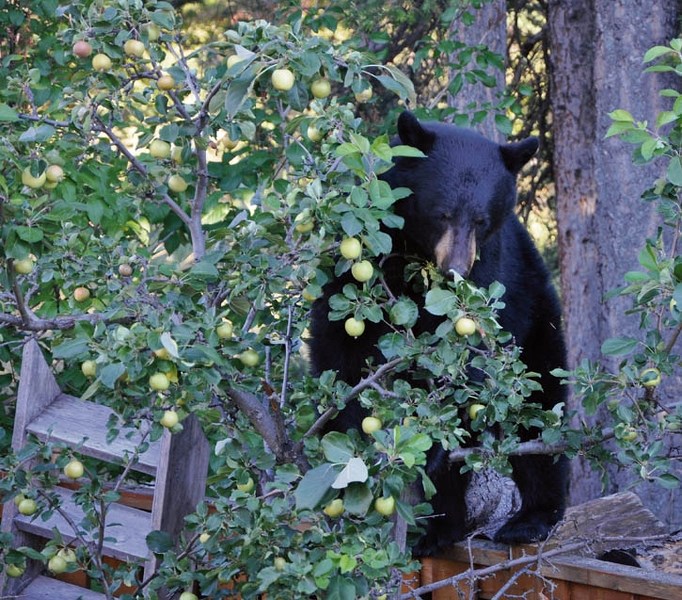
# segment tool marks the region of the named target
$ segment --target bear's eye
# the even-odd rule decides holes
[[[486,219],[482,217],[477,217],[479,218],[475,218],[474,221],[475,226],[480,227],[484,227],[486,224]]]

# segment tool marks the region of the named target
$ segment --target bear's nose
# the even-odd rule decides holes
[[[458,275],[465,278],[470,272],[476,257],[476,243],[475,230],[472,228],[468,228],[449,226],[437,242],[434,251],[434,256],[438,267],[444,274],[448,274],[453,271]]]

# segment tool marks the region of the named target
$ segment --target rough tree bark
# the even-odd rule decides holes
[[[603,139],[609,124],[608,113],[617,108],[627,109],[639,120],[654,122],[654,116],[664,105],[657,92],[665,83],[659,75],[642,73],[642,57],[647,49],[656,44],[665,44],[678,33],[676,20],[680,13],[679,1],[621,0],[548,0],[551,54],[550,77],[553,111],[554,155],[561,282],[570,365],[575,366],[583,359],[600,360],[600,346],[605,339],[635,332],[638,324],[624,314],[629,304],[623,299],[604,301],[604,294],[623,283],[624,272],[637,268],[636,255],[646,237],[655,232],[658,222],[657,213],[640,200],[641,193],[652,184],[660,169],[655,165],[645,168],[632,166],[630,146],[615,138]],[[672,525],[682,525],[681,497],[679,493],[674,497],[660,488],[639,486],[636,491],[657,516]],[[602,494],[599,475],[577,459],[573,465],[571,501],[577,504]],[[625,476],[611,472],[610,493],[626,485]],[[571,402],[582,420],[584,415],[576,398]]]

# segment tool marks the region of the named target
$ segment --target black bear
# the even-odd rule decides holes
[[[415,299],[413,289],[407,285],[401,269],[415,256],[435,263],[444,274],[453,270],[481,287],[499,280],[506,288],[500,322],[522,349],[522,359],[530,370],[540,374],[543,391],[534,393],[530,400],[547,410],[565,399],[566,391],[550,373],[552,369],[565,366],[565,351],[559,302],[547,270],[528,233],[515,215],[517,173],[539,148],[536,137],[504,145],[497,144],[472,131],[437,122],[421,122],[407,110],[398,117],[398,142],[422,150],[425,158],[400,157],[382,178],[393,187],[408,187],[413,193],[395,204],[395,212],[404,218],[404,228],[393,232],[393,259],[384,263],[384,274],[394,295],[408,295],[423,306],[423,297]],[[565,457],[534,455],[512,457],[513,476],[522,497],[522,508],[498,530],[495,540],[507,543],[520,543],[544,539],[564,513],[569,468]],[[332,369],[350,385],[360,380],[369,358],[376,364],[384,360],[376,347],[377,340],[388,331],[388,325],[368,323],[363,335],[355,339],[345,333],[343,321],[328,321],[329,299],[353,279],[346,273],[328,283],[312,310],[310,352],[313,374]],[[467,477],[459,473],[460,466],[439,459],[433,449],[428,470],[438,493],[431,500],[435,516],[427,520],[427,529],[414,552],[419,555],[431,554],[466,536],[464,505]],[[330,430],[356,429],[367,412],[352,401],[329,425]],[[443,319],[421,311],[414,332],[433,331]],[[526,430],[521,436],[530,440],[538,433]]]

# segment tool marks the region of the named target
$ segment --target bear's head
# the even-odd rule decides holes
[[[396,203],[396,212],[405,219],[402,235],[413,251],[434,262],[444,274],[453,270],[463,276],[468,276],[477,255],[477,251],[502,225],[505,220],[512,215],[516,200],[516,175],[538,148],[538,138],[528,138],[520,142],[503,145],[499,145],[470,130],[459,128],[449,124],[430,122],[421,123],[410,111],[404,111],[398,119],[398,143],[414,147],[425,153],[423,158],[398,157],[394,165],[383,177],[392,187],[407,187],[412,191],[412,195]]]

